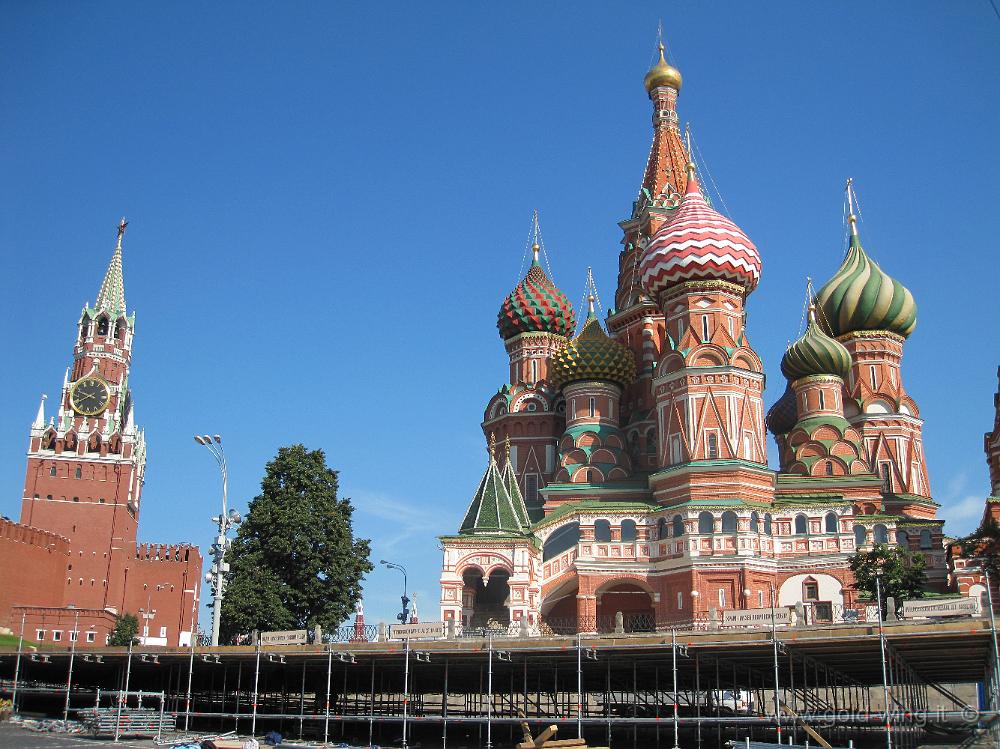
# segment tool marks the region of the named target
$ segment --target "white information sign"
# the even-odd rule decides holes
[[[389,639],[393,640],[422,639],[441,638],[444,633],[444,622],[425,622],[427,623],[405,624],[399,624],[390,626]]]
[[[926,617],[963,616],[974,616],[980,613],[980,602],[972,597],[919,600],[903,601],[903,618]]]
[[[308,638],[308,631],[303,629],[301,630],[262,632],[260,635],[260,643],[262,646],[267,645],[292,645],[307,644]]]
[[[771,626],[772,622],[772,608],[752,608],[748,609],[723,610],[721,622],[722,626],[754,626],[758,627]],[[789,625],[791,620],[789,608],[780,607],[773,609],[773,622],[777,625]]]

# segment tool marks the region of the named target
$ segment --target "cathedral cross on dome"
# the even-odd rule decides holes
[[[117,229],[117,244],[116,248],[121,250],[123,236],[128,223],[124,217],[122,217]]]

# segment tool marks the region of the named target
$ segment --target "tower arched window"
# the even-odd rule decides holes
[[[750,517],[750,531],[754,533],[759,532],[760,528],[759,515],[757,511],[752,511]]]
[[[537,382],[538,378],[538,359],[532,359],[530,363],[530,374],[532,383]]]
[[[118,320],[115,327],[115,338],[122,342],[125,338],[126,324],[124,320]]]
[[[109,321],[106,316],[102,316],[98,319],[97,328],[97,335],[100,336],[105,337],[108,335],[109,325]]]
[[[718,437],[714,432],[707,435],[707,443],[708,459],[718,459]]]
[[[738,519],[736,513],[732,511],[725,511],[722,515],[721,521],[722,531],[723,532],[733,533],[738,531]]]
[[[672,536],[677,537],[683,536],[685,531],[682,515],[678,514],[672,517]]]
[[[710,336],[709,333],[709,319],[708,315],[702,315],[701,321],[702,325],[702,339],[704,342],[708,342]]]
[[[651,428],[646,433],[645,440],[646,455],[656,455],[656,428]]]
[[[819,399],[819,407],[822,411],[826,408],[825,401],[825,393],[821,388],[818,393]]]
[[[765,513],[764,518],[764,533],[769,536],[773,534],[773,526],[772,517],[770,513]]]
[[[804,535],[808,533],[808,522],[806,516],[803,514],[797,514],[794,519],[794,532],[798,535]]]
[[[597,519],[594,524],[594,535],[595,541],[602,542],[611,542],[611,529],[610,522],[605,519]]]
[[[85,320],[80,324],[80,340],[83,341],[89,336],[90,332],[90,325],[89,321]]]
[[[825,515],[825,531],[828,533],[838,533],[838,519],[836,513],[830,512]]]
[[[702,511],[698,517],[698,532],[701,534],[711,534],[714,530],[714,519],[713,514],[707,511]]]
[[[928,550],[932,549],[932,538],[930,530],[924,528],[920,533],[920,548],[924,550]]]
[[[884,544],[888,543],[888,531],[886,526],[882,524],[878,524],[874,526],[874,540],[876,544]]]
[[[49,473],[50,477],[53,477],[57,476],[57,469],[55,465],[51,465]]]
[[[853,529],[855,540],[855,546],[859,548],[865,545],[867,539],[867,535],[865,527],[861,525],[855,525]]]
[[[74,475],[76,479],[78,479],[82,478],[82,470],[80,467],[76,467]]]
[[[658,539],[664,539],[668,537],[669,532],[669,528],[668,523],[666,518],[662,517],[658,520],[657,527],[657,535]]]
[[[635,521],[628,519],[622,521],[621,526],[621,542],[633,542],[637,540],[637,530]]]
[[[596,398],[590,396],[589,401],[589,415],[592,419],[596,414]]]
[[[834,467],[832,461],[827,460],[825,463],[825,474],[828,476],[834,476]]]
[[[896,532],[896,541],[897,545],[904,548],[908,548],[909,544],[909,538],[907,533],[901,529]]]

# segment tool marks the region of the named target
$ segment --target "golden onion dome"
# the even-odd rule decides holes
[[[644,85],[647,93],[651,93],[653,89],[664,86],[672,88],[679,91],[682,85],[682,76],[679,70],[671,65],[665,60],[664,51],[664,46],[661,41],[659,45],[660,58],[658,62],[648,71],[644,79]]]
[[[580,334],[567,345],[553,355],[551,364],[550,379],[555,387],[560,388],[572,382],[589,380],[611,382],[623,387],[631,384],[636,378],[635,361],[630,350],[607,336],[593,310],[593,296],[590,300],[591,310]]]

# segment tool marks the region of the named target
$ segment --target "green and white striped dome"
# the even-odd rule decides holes
[[[912,293],[900,283],[886,274],[867,254],[862,247],[852,220],[852,231],[848,252],[839,270],[818,292],[817,301],[834,335],[840,336],[859,331],[888,331],[906,338],[912,333],[916,325],[917,308]]]
[[[815,318],[815,310],[811,308],[809,322],[806,332],[787,349],[781,361],[781,371],[790,382],[813,375],[831,375],[846,379],[850,370],[852,360],[849,352],[843,345],[822,331]]]

